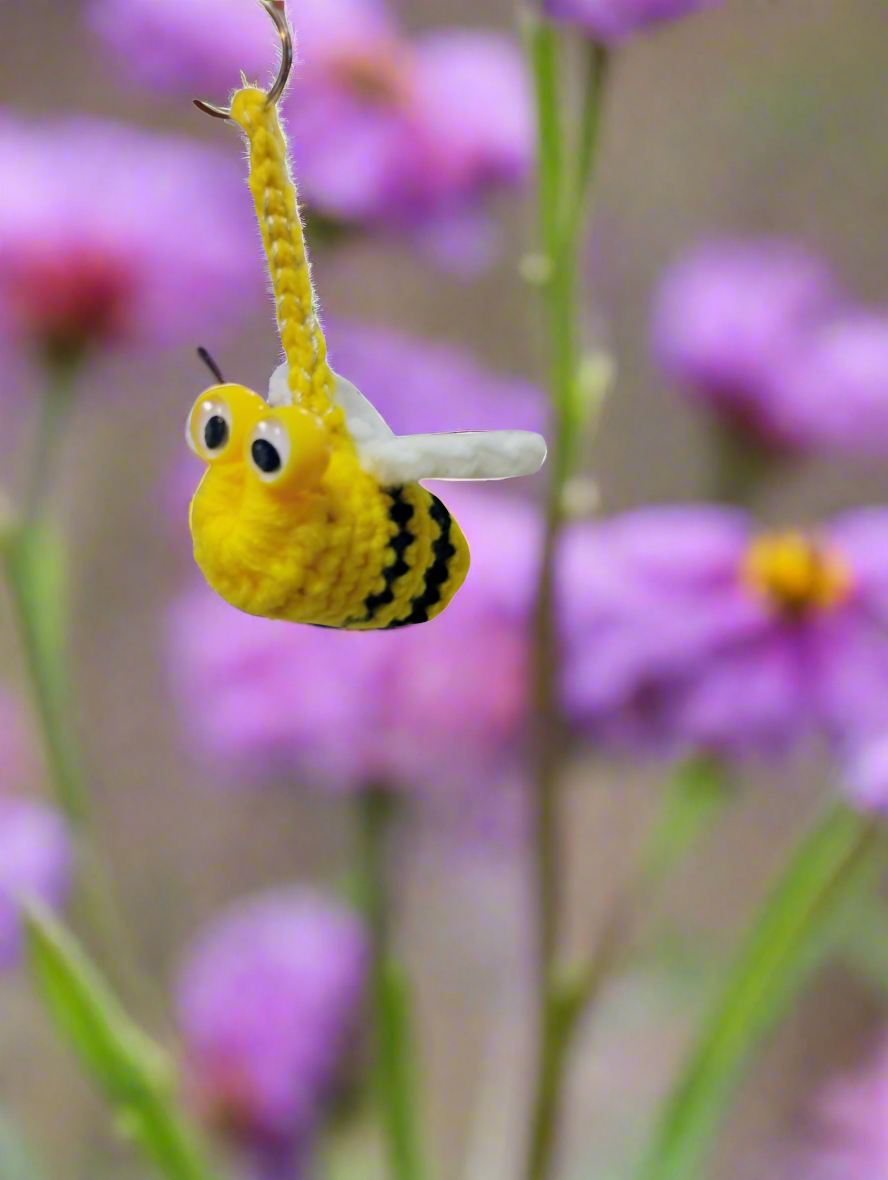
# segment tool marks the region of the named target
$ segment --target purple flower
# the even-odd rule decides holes
[[[261,268],[247,205],[240,190],[238,161],[213,149],[88,118],[27,123],[0,116],[0,173],[5,177],[0,194],[0,334],[7,343],[26,344],[52,360],[69,361],[99,348],[124,345],[159,346],[182,341],[194,342],[204,330],[227,321],[260,286]]]
[[[823,264],[789,242],[767,241],[710,243],[690,253],[666,274],[656,299],[652,326],[653,350],[663,370],[693,396],[767,447],[801,449],[820,445],[829,432],[823,428],[824,420],[837,415],[835,382],[826,389],[816,379],[790,393],[793,365],[804,369],[817,330],[840,303],[838,293]]]
[[[190,0],[186,4],[159,0],[95,0],[88,9],[92,29],[115,51],[121,80],[183,95],[231,89],[237,82],[241,69],[250,77],[260,78],[273,71],[276,48],[276,33],[258,3],[245,3],[241,0]]]
[[[852,804],[863,811],[888,814],[888,730],[853,739],[847,754],[844,783],[846,794]]]
[[[544,11],[552,18],[581,26],[595,38],[605,44],[619,43],[635,33],[652,26],[703,10],[718,7],[724,0],[544,0]]]
[[[70,884],[72,852],[69,836],[63,820],[53,808],[9,793],[14,787],[23,786],[34,775],[34,763],[19,712],[7,697],[0,699],[0,772],[5,792],[0,798],[0,969],[7,968],[16,961],[20,948],[19,899],[23,896],[33,896],[52,906],[62,905]]]
[[[179,1021],[194,1097],[208,1119],[267,1171],[287,1174],[287,1163],[309,1151],[317,1125],[342,1073],[348,1051],[359,1032],[368,947],[362,924],[354,914],[330,898],[305,888],[292,888],[263,895],[226,911],[201,935],[186,957],[178,984]]]
[[[474,222],[480,196],[490,189],[523,181],[531,165],[533,135],[529,90],[517,45],[499,35],[461,30],[436,31],[408,40],[378,0],[303,0],[292,12],[299,58],[284,105],[301,192],[315,211],[334,220],[428,227],[430,222],[450,241],[460,240]],[[126,64],[126,76],[162,89],[191,94],[198,88],[208,97],[231,89],[241,69],[264,79],[275,60],[273,38],[264,14],[239,0],[202,0],[184,6],[176,0],[93,0],[91,22]]]
[[[236,612],[201,586],[183,597],[173,616],[171,660],[182,711],[200,749],[236,773],[248,770],[253,778],[287,772],[337,789],[355,789],[381,782],[394,786],[450,789],[482,782],[489,786],[510,779],[519,766],[527,700],[527,620],[533,589],[538,524],[532,508],[500,498],[452,490],[446,496],[472,547],[473,563],[468,582],[445,613],[431,623],[392,633],[334,632],[259,619]]]
[[[777,369],[773,386],[773,403],[804,428],[805,442],[810,448],[882,456],[888,453],[888,312],[852,309],[828,318],[809,336],[804,346],[789,354]]]
[[[820,1097],[812,1130],[813,1142],[793,1169],[794,1180],[884,1180],[888,1175],[888,1039],[883,1035],[874,1055],[857,1073],[831,1082]]]
[[[784,750],[813,732],[840,743],[888,724],[888,510],[874,509],[853,511],[811,532],[761,533],[743,512],[699,506],[644,509],[605,523],[571,558],[582,563],[586,590],[579,603],[578,641],[567,687],[570,702],[601,735],[673,751],[710,750],[730,756]]]
[[[54,907],[61,906],[68,892],[71,873],[71,847],[68,832],[60,815],[51,807],[23,799],[5,797],[0,800],[0,967],[8,966],[17,958],[20,948],[19,900],[23,897],[35,897]]]

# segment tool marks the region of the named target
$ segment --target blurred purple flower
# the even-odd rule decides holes
[[[799,363],[817,329],[840,302],[829,273],[819,261],[787,241],[766,241],[716,241],[693,251],[666,273],[656,299],[652,326],[653,350],[663,370],[690,393],[760,443],[776,449],[818,446],[827,432],[819,427],[838,411],[832,385],[825,392],[818,381],[810,382],[799,395],[786,392],[792,366]]]
[[[844,784],[846,793],[851,803],[863,811],[888,814],[888,730],[853,740],[847,757]]]
[[[71,847],[68,832],[60,815],[51,807],[22,799],[3,797],[0,801],[0,967],[8,966],[17,958],[20,948],[19,898],[35,897],[54,907],[63,904],[69,888],[71,871]]]
[[[888,313],[851,309],[826,319],[809,337],[806,345],[787,355],[783,365],[778,367],[773,385],[773,402],[804,427],[805,442],[811,448],[884,456],[888,451]]]
[[[581,26],[604,45],[617,43],[649,27],[700,11],[720,6],[725,0],[544,0],[544,11],[552,18]]]
[[[56,360],[71,361],[96,348],[123,345],[159,346],[196,339],[203,330],[230,320],[250,292],[260,291],[261,269],[247,204],[242,198],[238,161],[199,145],[87,118],[23,123],[3,115],[0,124],[0,292],[0,336],[8,343],[23,343]]]
[[[529,90],[518,47],[508,37],[458,29],[432,32],[407,40],[380,0],[303,0],[292,13],[299,59],[284,103],[300,189],[313,210],[336,221],[428,228],[430,222],[438,227],[437,237],[459,244],[476,221],[479,199],[487,190],[523,181],[531,165],[533,134]],[[242,68],[252,77],[264,77],[275,60],[272,32],[263,12],[238,0],[201,0],[184,6],[177,0],[93,0],[91,22],[126,64],[126,77],[162,89],[191,94],[199,88],[206,97],[233,87]],[[474,250],[478,236],[469,235]]]
[[[53,808],[9,793],[33,777],[35,769],[33,757],[18,710],[9,698],[0,696],[0,777],[4,792],[0,797],[0,970],[16,962],[20,948],[20,929],[18,899],[24,895],[35,897],[52,906],[62,905],[70,884],[72,851],[69,836],[62,818]]]
[[[888,510],[870,509],[848,513],[809,533],[760,534],[744,512],[691,505],[640,510],[604,524],[572,557],[583,561],[585,589],[578,608],[576,655],[569,667],[568,698],[601,735],[672,751],[709,750],[729,756],[784,750],[812,732],[841,743],[888,724]]]
[[[336,371],[354,383],[377,408],[396,433],[510,428],[543,431],[546,423],[548,401],[540,388],[519,378],[491,373],[455,347],[408,336],[393,330],[335,319],[326,325],[331,362]]]
[[[473,563],[468,582],[446,612],[432,623],[393,633],[334,632],[253,618],[235,611],[202,586],[186,595],[173,614],[171,658],[182,711],[199,747],[236,774],[247,768],[253,778],[294,771],[312,781],[341,789],[357,789],[381,782],[396,787],[452,788],[484,782],[488,787],[510,779],[519,763],[526,704],[527,620],[533,589],[537,539],[536,517],[531,507],[498,498],[451,489],[446,496],[472,547]]]
[[[258,3],[246,3],[242,0],[188,0],[188,4],[170,0],[94,0],[87,10],[92,29],[115,51],[120,80],[150,88],[186,95],[229,89],[236,84],[241,70],[256,78],[272,73],[279,45],[274,29]]]
[[[179,1020],[194,1097],[208,1118],[258,1165],[264,1174],[288,1175],[291,1164],[310,1151],[317,1124],[341,1077],[348,1050],[358,1036],[368,949],[364,930],[357,916],[332,899],[303,887],[263,895],[226,911],[202,934],[185,959],[178,986]]]
[[[883,1035],[871,1059],[856,1073],[831,1082],[820,1096],[811,1130],[811,1142],[792,1169],[793,1180],[886,1180],[888,1176],[888,1039]]]

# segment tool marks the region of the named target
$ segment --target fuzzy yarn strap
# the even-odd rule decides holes
[[[254,201],[273,286],[280,336],[289,367],[288,383],[295,403],[323,418],[326,426],[333,434],[347,437],[343,412],[334,403],[334,377],[327,361],[326,343],[319,321],[295,187],[289,171],[286,140],[274,105],[268,105],[266,92],[248,86],[235,93],[231,105],[231,117],[243,130],[248,140],[250,163],[249,185]]]

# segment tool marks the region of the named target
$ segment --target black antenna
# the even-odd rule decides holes
[[[199,357],[207,366],[219,384],[224,384],[225,380],[218,366],[206,347],[200,346],[196,350]]]

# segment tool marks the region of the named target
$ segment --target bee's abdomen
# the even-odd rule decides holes
[[[427,492],[429,502],[427,508],[428,519],[438,531],[431,544],[430,561],[425,567],[421,592],[410,600],[408,613],[391,620],[387,625],[387,629],[425,622],[445,608],[463,580],[464,574],[445,596],[445,589],[452,580],[452,568],[458,564],[455,560],[460,550],[454,541],[460,541],[463,548],[467,549],[461,533],[447,509],[439,499]]]
[[[361,627],[389,629],[430,621],[446,607],[465,579],[469,563],[468,546],[459,527],[441,501],[417,484],[385,490],[391,502],[389,517],[396,529],[386,550],[386,563],[381,572],[383,585],[365,598],[366,616],[357,623]]]

